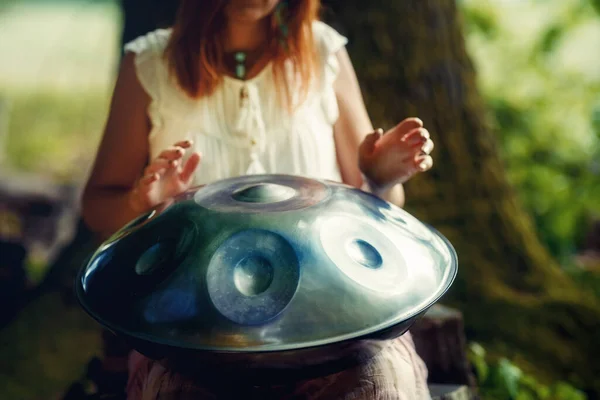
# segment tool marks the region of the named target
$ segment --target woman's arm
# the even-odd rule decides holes
[[[148,136],[150,129],[150,123],[147,116],[147,110],[150,100],[136,77],[133,54],[127,54],[123,59],[114,90],[108,118],[98,152],[89,178],[84,190],[82,202],[82,216],[89,228],[102,236],[110,235],[138,215],[138,211],[134,210],[129,200],[130,193],[148,161]]]
[[[339,118],[334,127],[334,134],[337,155],[343,182],[350,185],[368,190],[389,201],[401,207],[404,205],[404,190],[401,184],[394,185],[389,189],[381,191],[370,187],[363,177],[359,167],[359,147],[367,135],[373,131],[372,123],[368,115],[353,65],[345,48],[337,53],[340,66],[340,72],[334,85],[339,109]]]

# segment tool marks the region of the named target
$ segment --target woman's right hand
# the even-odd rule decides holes
[[[129,199],[130,205],[136,213],[141,213],[145,212],[173,197],[181,193],[190,187],[193,176],[200,161],[201,155],[196,152],[192,153],[184,164],[183,157],[187,149],[191,148],[193,142],[186,140],[175,144],[175,145],[163,151],[145,168],[142,176],[137,182],[130,194]]]

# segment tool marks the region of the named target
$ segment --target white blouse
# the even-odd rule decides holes
[[[337,181],[342,181],[337,161],[332,128],[338,117],[338,107],[333,85],[339,71],[339,65],[335,53],[348,43],[346,38],[324,23],[316,20],[313,24],[313,34],[320,57],[318,74],[305,101],[291,114],[283,109],[278,99],[275,86],[272,65],[268,64],[256,77],[245,81],[226,77],[212,95],[198,99],[192,99],[180,88],[168,71],[163,54],[172,30],[160,29],[149,33],[126,44],[125,51],[135,53],[135,63],[139,81],[152,99],[148,111],[152,126],[149,136],[150,157],[154,158],[164,149],[182,140],[193,140],[195,149],[203,155],[193,183],[197,185],[245,174],[270,173],[290,174]]]

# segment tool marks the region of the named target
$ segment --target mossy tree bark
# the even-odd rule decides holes
[[[459,13],[455,0],[374,0],[368,1],[325,1],[333,11],[349,40],[348,49],[357,71],[370,113],[376,125],[388,128],[405,117],[418,116],[423,119],[436,144],[434,169],[412,180],[406,185],[407,209],[422,220],[432,224],[448,237],[457,249],[460,265],[458,280],[444,301],[460,308],[464,313],[467,332],[470,339],[480,341],[499,354],[512,358],[526,369],[533,368],[547,378],[567,380],[600,394],[600,343],[598,336],[600,305],[592,296],[580,292],[554,261],[540,242],[529,217],[520,206],[516,195],[507,181],[493,132],[486,123],[485,107],[476,85],[476,72],[466,51]]]

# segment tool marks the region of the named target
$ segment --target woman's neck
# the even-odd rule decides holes
[[[227,25],[225,33],[224,48],[225,52],[240,51],[251,51],[263,46],[267,38],[268,19],[264,19],[253,23],[247,23],[233,22]]]

